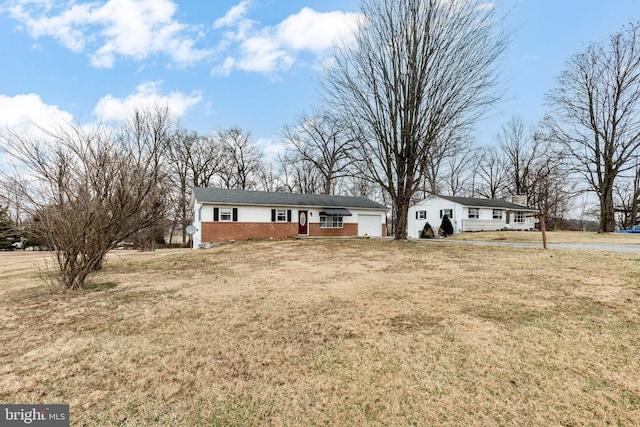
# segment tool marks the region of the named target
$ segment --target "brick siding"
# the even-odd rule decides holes
[[[271,238],[278,239],[289,238],[298,236],[298,226],[297,222],[285,223],[258,223],[236,222],[204,222],[202,225],[202,237],[201,241],[204,243],[221,242],[227,242],[231,240],[241,241],[252,238],[263,239],[267,239]],[[352,236],[358,236],[358,225],[354,223],[343,224],[343,228],[320,228],[320,223],[309,223],[309,236],[331,237]],[[382,235],[386,237],[386,225],[382,224]]]
[[[261,223],[231,222],[204,222],[202,225],[202,243],[221,242],[226,242],[232,240],[240,241],[252,238],[263,239],[267,239],[272,238],[277,239],[281,239],[289,237],[294,237],[298,235],[298,225],[296,222],[288,223]]]

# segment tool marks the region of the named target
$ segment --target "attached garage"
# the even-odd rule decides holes
[[[358,236],[363,236],[366,234],[372,237],[382,237],[382,219],[380,215],[364,215],[360,214],[358,217]]]

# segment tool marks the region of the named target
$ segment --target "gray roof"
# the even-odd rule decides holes
[[[439,195],[436,197],[438,197],[469,207],[497,208],[522,211],[536,211],[536,209],[529,208],[526,206],[515,204],[507,201],[496,199],[477,198],[465,197],[458,197]]]
[[[199,203],[241,205],[293,206],[320,207],[359,208],[382,210],[388,210],[385,206],[362,197],[352,197],[329,195],[306,194],[277,192],[253,191],[226,189],[192,187],[193,195]]]

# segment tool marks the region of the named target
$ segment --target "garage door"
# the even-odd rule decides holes
[[[381,217],[378,215],[358,215],[358,236],[363,236],[366,234],[373,237],[382,237],[382,226]]]

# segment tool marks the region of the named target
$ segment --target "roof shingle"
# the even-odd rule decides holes
[[[345,208],[359,208],[383,210],[388,210],[385,206],[362,197],[353,197],[328,195],[290,193],[240,190],[195,187],[191,187],[196,200],[201,203],[212,203],[242,205],[292,206],[336,207]]]
[[[527,211],[535,211],[537,210],[525,206],[512,203],[507,201],[496,199],[473,198],[469,197],[458,197],[439,195],[436,196],[468,207],[470,207],[504,208],[503,209]]]

